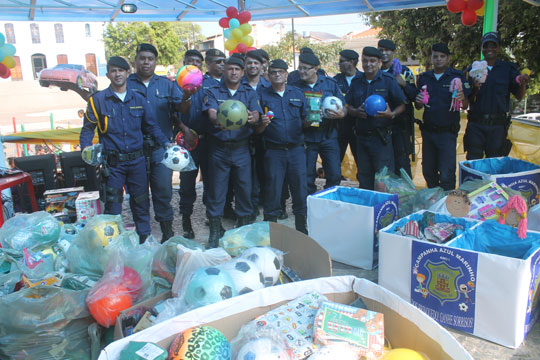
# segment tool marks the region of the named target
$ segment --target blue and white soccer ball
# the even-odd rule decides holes
[[[216,267],[204,267],[195,271],[186,286],[184,300],[187,306],[191,309],[215,303],[232,297],[237,295],[234,283],[230,275],[225,271]]]
[[[245,343],[240,349],[236,358],[236,360],[290,360],[291,358],[285,347],[275,342],[271,339],[266,337],[261,337],[252,339]]]

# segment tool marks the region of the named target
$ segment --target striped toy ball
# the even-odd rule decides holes
[[[201,86],[203,77],[202,73],[199,68],[193,65],[186,65],[179,69],[177,73],[176,80],[178,84],[182,89],[187,90],[192,90],[200,86]]]
[[[231,350],[230,345],[226,337],[218,330],[210,326],[197,326],[186,330],[178,335],[173,341],[169,348],[169,360],[231,360]]]

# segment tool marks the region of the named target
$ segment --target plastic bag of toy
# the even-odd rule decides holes
[[[17,285],[21,280],[22,276],[22,271],[15,269],[13,271],[4,274],[0,274],[0,297],[8,295],[14,292]]]
[[[100,165],[103,161],[103,145],[98,143],[84,148],[81,153],[81,156],[84,162],[92,166],[96,166]]]
[[[277,329],[266,327],[257,327],[254,322],[250,322],[242,326],[242,327],[235,338],[231,341],[232,359],[248,359],[267,358],[285,360],[292,360],[293,358],[290,350]]]
[[[55,272],[54,265],[54,253],[50,252],[45,253],[41,251],[33,252],[27,248],[23,248],[23,256],[16,264],[19,269],[28,279],[32,281],[36,281],[44,279],[48,277]]]
[[[173,145],[163,152],[163,157],[161,163],[165,165],[168,168],[174,171],[184,172],[187,171],[192,171],[197,169],[197,166],[195,164],[189,151],[182,147],[177,145]]]
[[[416,193],[417,190],[412,181],[405,171],[401,171],[401,177],[399,177],[385,167],[375,174],[375,191],[384,192],[386,193],[397,194],[399,199],[399,217],[403,217],[402,213],[409,214],[411,209],[410,202]]]
[[[407,216],[420,210],[429,208],[440,200],[446,196],[446,192],[440,187],[436,187],[434,188],[427,188],[418,190],[410,199],[407,203],[403,204],[400,201],[400,205],[399,214],[400,218]]]
[[[128,242],[119,242],[112,247],[117,247],[124,262],[124,265],[136,271],[140,275],[142,288],[138,296],[134,297],[134,301],[140,301],[157,295],[153,286],[152,271],[152,264],[156,253],[161,247],[160,243],[153,237],[149,237],[143,244],[135,244],[135,246],[121,247],[120,244],[131,244]],[[128,234],[130,232],[126,232],[120,236]]]
[[[84,301],[88,291],[76,291],[49,286],[38,286],[18,291],[6,296],[0,297],[0,307],[3,313],[11,316],[0,316],[0,359],[52,359],[56,360],[67,359],[89,359],[90,345],[88,337],[88,326],[93,322],[86,308]]]
[[[268,222],[259,222],[226,231],[223,237],[219,241],[219,245],[227,251],[233,257],[238,256],[243,251],[248,248],[256,246],[270,246],[270,228]]]
[[[50,214],[43,211],[27,214],[20,214],[7,220],[0,229],[0,244],[5,252],[13,256],[22,257],[22,250],[26,248],[34,250],[47,247],[57,241],[60,233],[60,223]]]
[[[177,248],[176,272],[172,288],[172,292],[173,296],[177,296],[186,285],[186,281],[191,273],[200,268],[207,266],[215,266],[229,261],[233,258],[222,248],[217,248],[206,250],[188,248],[178,243]]]

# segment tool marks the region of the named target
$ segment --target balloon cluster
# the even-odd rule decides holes
[[[249,23],[252,14],[248,11],[243,11],[239,12],[235,7],[231,6],[226,9],[226,17],[224,17],[219,20],[219,24],[224,30],[224,35],[227,40],[225,42],[225,49],[229,51],[229,53],[246,53],[247,51],[256,50],[256,48],[252,46],[255,40],[249,35],[253,29]]]
[[[464,26],[471,26],[477,23],[477,16],[484,16],[485,6],[485,0],[447,0],[447,7],[450,12],[457,13],[461,13],[461,20]]]
[[[0,77],[5,79],[11,76],[11,71],[10,69],[16,66],[16,62],[13,56],[16,51],[15,47],[11,44],[5,42],[5,38],[4,34],[0,33]]]

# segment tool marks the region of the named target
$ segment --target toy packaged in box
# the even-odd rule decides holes
[[[500,210],[508,201],[509,196],[497,183],[493,182],[486,185],[469,194],[469,198],[471,203],[470,213],[466,216],[472,219],[479,220],[493,219],[498,217],[497,210]]]
[[[76,207],[77,221],[82,222],[86,222],[90,218],[96,215],[101,214],[101,208],[98,191],[91,192],[83,192],[79,194],[77,198],[75,203]]]
[[[84,191],[84,187],[75,187],[71,188],[66,188],[44,191],[45,207],[45,211],[46,211],[52,214],[60,220],[64,222],[75,222],[77,217],[76,206],[76,200],[79,194]]]

